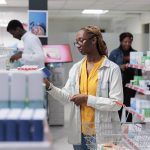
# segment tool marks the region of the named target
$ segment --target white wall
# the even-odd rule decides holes
[[[132,33],[135,34],[141,34],[142,32],[141,21],[141,17],[140,15],[136,15],[133,17],[120,18],[119,20],[115,20],[115,18],[112,22],[112,26],[111,24],[113,32],[119,33],[123,32],[127,32],[127,31]]]
[[[22,42],[18,40],[13,38],[13,36],[6,31],[6,27],[1,27],[0,30],[0,36],[1,34],[0,39],[0,45],[7,47],[14,47]]]
[[[149,24],[149,32],[150,30],[150,13],[143,13],[141,16],[141,25],[148,24]],[[144,45],[144,49],[146,50],[150,50],[150,33],[145,36],[144,37],[143,41]]]
[[[141,23],[144,24],[150,23],[150,13],[143,13],[141,16]]]
[[[12,35],[11,35],[6,31],[6,27],[9,21],[13,19],[15,19],[19,20],[24,23],[27,23],[27,17],[28,19],[27,14],[27,12],[21,12],[17,13],[13,12],[6,12],[8,13],[4,12],[2,13],[1,11],[0,14],[0,24],[3,20],[5,24],[5,27],[1,27],[0,25],[0,45],[8,46],[12,46],[19,43],[20,45],[20,41],[13,38]],[[21,44],[22,46],[22,43]]]
[[[108,19],[103,20],[105,19],[95,18],[78,18],[80,19],[74,18],[49,18],[49,33],[54,32],[75,32],[79,30],[81,28],[88,25],[96,25],[102,28],[103,29],[104,29],[108,32],[110,32],[111,25],[111,21],[112,20]]]
[[[141,34],[142,32],[141,20],[141,16],[139,15],[133,18],[127,18],[124,22],[126,26],[126,30],[132,33],[137,34]]]

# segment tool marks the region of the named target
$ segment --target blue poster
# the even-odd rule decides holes
[[[48,18],[47,20],[48,16],[47,17],[48,12],[46,11],[39,11],[35,10],[34,12],[34,10],[30,10],[29,13],[29,31],[30,31],[34,34],[39,36],[40,37],[47,37],[48,35]]]

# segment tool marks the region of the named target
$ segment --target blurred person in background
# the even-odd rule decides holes
[[[30,32],[28,32],[23,28],[23,24],[20,21],[16,20],[12,20],[8,23],[7,30],[7,31],[15,38],[19,40],[23,40],[24,46],[24,47],[23,51],[21,51],[15,54],[10,58],[10,62],[13,62],[19,60],[25,65],[37,65],[39,68],[44,67],[44,53],[43,51],[41,42],[39,38],[35,35]]]
[[[133,80],[134,76],[135,75],[141,75],[141,74],[140,70],[135,69],[131,68],[127,68],[126,65],[126,64],[130,63],[130,52],[136,52],[136,50],[132,48],[133,35],[132,34],[128,32],[123,32],[125,33],[121,33],[119,39],[120,37],[120,43],[119,47],[111,51],[110,56],[109,54],[109,59],[119,65],[120,69],[121,69],[123,85],[124,99],[124,104],[129,107],[130,105],[130,101],[131,97],[134,97],[136,93],[135,91],[124,86],[128,83],[130,83],[130,80]],[[132,116],[130,113],[126,121],[131,122],[132,120]],[[120,119],[121,119],[122,113],[122,108],[119,112]]]
[[[74,44],[77,48],[81,54],[85,56],[82,60],[74,64],[69,73],[69,77],[67,82],[64,88],[60,89],[56,87],[50,82],[46,79],[44,79],[48,93],[63,104],[70,103],[71,110],[70,119],[70,125],[68,139],[69,143],[73,144],[74,150],[89,150],[88,145],[96,150],[96,143],[104,143],[106,136],[99,134],[103,131],[107,136],[113,133],[116,134],[120,134],[121,130],[121,125],[118,113],[120,106],[116,105],[116,102],[122,102],[123,98],[122,82],[120,68],[114,63],[109,60],[106,56],[106,44],[104,43],[102,35],[99,28],[96,26],[88,26],[80,29],[76,34],[76,40]],[[108,124],[112,127],[106,130]],[[89,140],[92,143],[88,143]]]

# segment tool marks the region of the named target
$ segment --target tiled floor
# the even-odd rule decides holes
[[[67,135],[68,129],[68,125],[69,115],[68,115],[70,111],[69,106],[70,105],[65,105],[64,110],[65,110],[64,117],[65,118],[64,121],[64,126],[50,126],[51,135],[52,135],[53,146],[52,150],[73,150],[73,148],[71,144],[68,144],[68,139]]]

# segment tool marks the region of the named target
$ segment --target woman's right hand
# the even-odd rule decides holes
[[[120,65],[120,69],[123,71],[127,70],[126,69],[126,64],[122,64],[124,65]]]
[[[46,87],[46,89],[48,89],[50,85],[50,83],[48,79],[47,78],[43,78],[43,82],[45,83]]]

